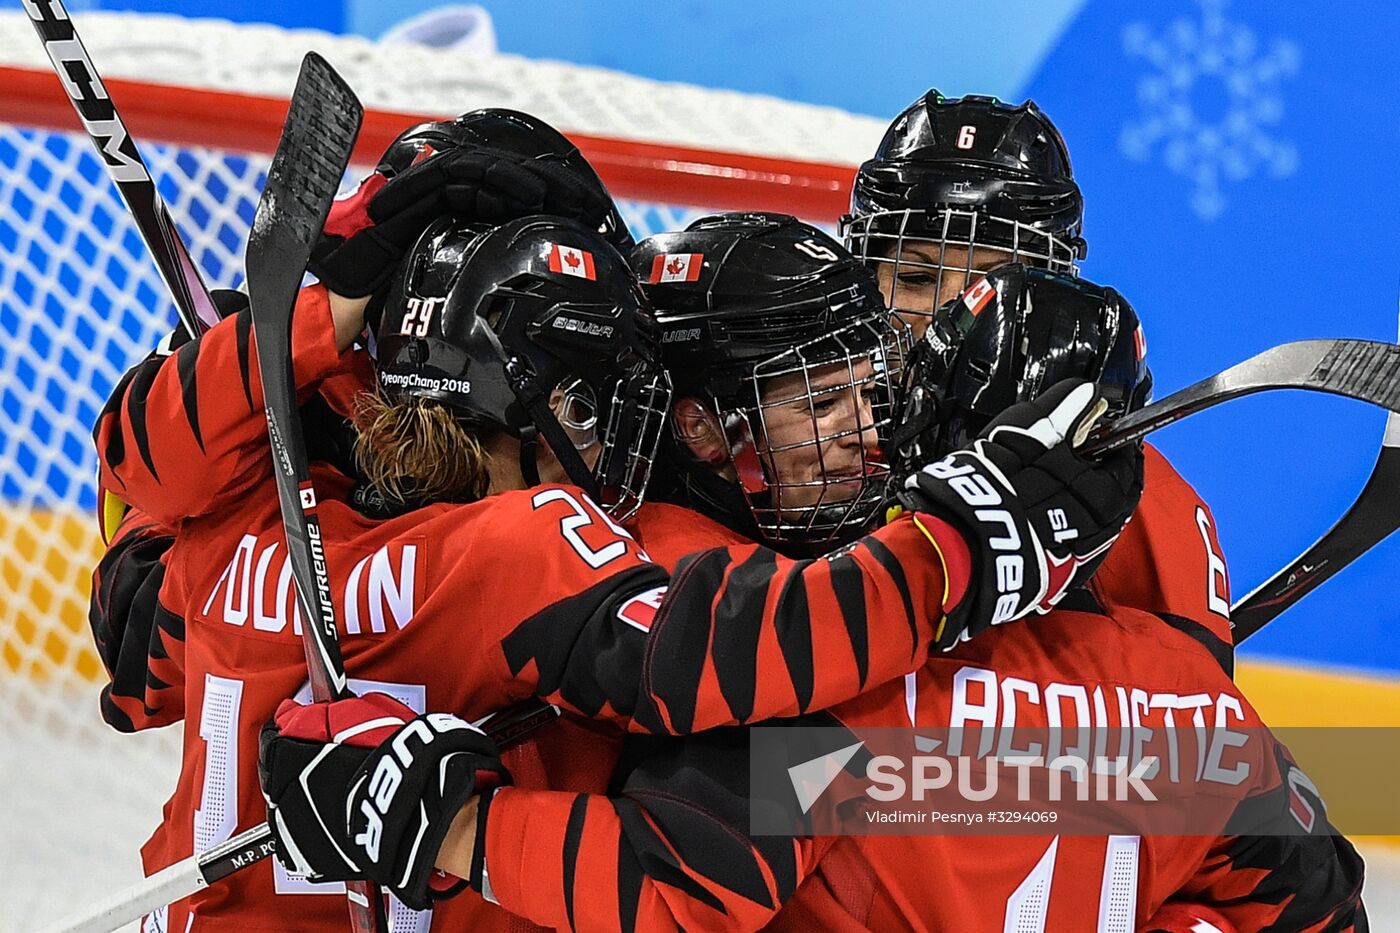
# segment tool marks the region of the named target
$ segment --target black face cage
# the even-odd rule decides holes
[[[880,211],[843,218],[841,233],[848,250],[876,272],[892,312],[926,322],[941,304],[962,293],[981,274],[996,265],[1015,262],[1077,277],[1077,249],[1071,241],[1019,221],[989,216],[976,210],[943,209],[931,210]],[[905,256],[908,247],[924,247],[928,261]],[[962,247],[964,256],[949,256],[949,247]],[[976,255],[977,250],[991,253],[992,262]],[[945,279],[952,287],[943,299]]]
[[[834,546],[863,533],[878,515],[886,493],[889,471],[883,457],[901,373],[911,343],[907,329],[892,325],[888,315],[880,312],[756,364],[745,382],[743,404],[717,407],[737,474],[759,532],[766,540],[777,543]]]
[[[630,374],[615,383],[606,423],[601,433],[601,451],[593,472],[606,502],[606,510],[615,521],[626,522],[641,506],[656,458],[662,434],[668,419],[672,394],[670,379],[665,371],[640,362]],[[587,388],[585,383],[577,382],[565,389],[565,401],[559,421],[577,445],[586,446],[596,429],[596,405],[592,406],[592,422],[578,420],[589,411],[588,402],[570,394],[579,386]]]

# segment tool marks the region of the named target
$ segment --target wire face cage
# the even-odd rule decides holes
[[[717,413],[726,430],[732,459],[759,530],[769,541],[818,545],[838,542],[869,527],[884,500],[889,473],[882,451],[888,443],[895,395],[910,346],[910,332],[883,313],[857,321],[821,338],[801,344],[756,365],[748,381],[748,405]]]
[[[989,216],[981,211],[951,209],[884,211],[844,218],[841,233],[849,251],[874,269],[890,307],[921,331],[936,310],[971,286],[978,275],[1004,263],[1015,262],[1068,275],[1078,275],[1076,248],[1071,242],[1022,222]]]

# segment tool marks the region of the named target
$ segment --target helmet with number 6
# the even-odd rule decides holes
[[[949,99],[932,89],[893,121],[873,157],[860,166],[853,188],[850,214],[843,219],[843,229],[850,251],[875,266],[889,304],[920,331],[936,308],[968,288],[977,274],[1008,260],[1073,275],[1087,248],[1081,234],[1084,202],[1073,176],[1068,151],[1057,128],[1032,100],[1014,106],[983,95]]]

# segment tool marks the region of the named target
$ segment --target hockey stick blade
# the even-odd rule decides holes
[[[40,933],[109,933],[135,921],[152,911],[189,896],[211,884],[261,861],[274,853],[275,840],[268,824],[262,823],[201,854],[183,860],[100,902],[44,928]],[[537,728],[558,718],[559,709],[541,701],[524,701],[475,723],[502,749],[511,747]]]
[[[183,241],[130,134],[91,61],[62,0],[25,0],[24,5],[58,76],[111,179],[120,192],[174,300],[181,323],[192,338],[220,321],[218,310]]]
[[[1274,347],[1115,421],[1084,445],[1084,452],[1090,455],[1118,448],[1134,442],[1163,427],[1224,402],[1250,394],[1277,389],[1299,389],[1339,395],[1400,412],[1400,345],[1353,339],[1322,339],[1291,342]]]
[[[349,694],[339,645],[335,610],[296,397],[291,354],[291,333],[294,304],[314,245],[338,191],[362,122],[363,108],[351,89],[325,60],[314,52],[306,54],[251,229],[246,258],[250,304],[277,491],[294,582],[304,622],[302,632],[313,698],[321,701]],[[386,929],[384,901],[376,885],[352,881],[345,886],[353,933],[381,933]]]
[[[307,624],[307,651],[314,697],[320,701],[344,695],[346,687],[319,526],[315,516],[316,498],[310,480],[291,366],[291,329],[293,309],[311,251],[341,182],[362,117],[361,105],[347,85],[321,57],[312,52],[305,57],[283,130],[255,216],[247,248],[248,289],[276,479],[296,585]]]
[[[1392,412],[1388,418],[1377,461],[1357,500],[1329,530],[1301,555],[1233,605],[1231,609],[1234,642],[1245,640],[1400,527],[1400,414]]]
[[[1339,395],[1383,407],[1390,411],[1381,454],[1359,498],[1334,526],[1308,550],[1232,607],[1233,642],[1237,645],[1400,527],[1400,513],[1395,504],[1400,498],[1400,346],[1381,342],[1340,339],[1299,341],[1280,345],[1114,422],[1084,446],[1090,454],[1123,446],[1167,425],[1231,399],[1273,389],[1302,389]]]
[[[1388,421],[1382,448],[1372,472],[1356,501],[1328,532],[1296,559],[1235,604],[1231,610],[1234,643],[1242,642],[1400,527],[1400,415],[1392,413]]]

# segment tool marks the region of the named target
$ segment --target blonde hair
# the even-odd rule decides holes
[[[356,401],[354,421],[356,431],[355,460],[363,476],[390,502],[471,502],[486,497],[490,483],[490,459],[475,428],[438,401],[415,397],[392,401],[378,392],[365,392]]]

